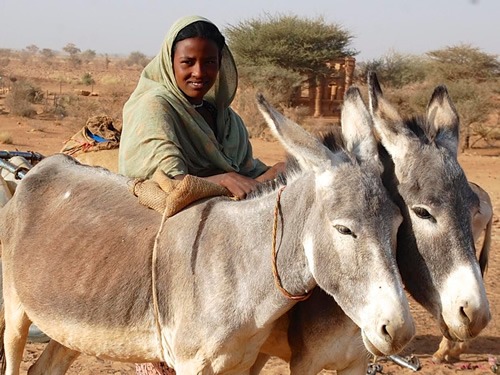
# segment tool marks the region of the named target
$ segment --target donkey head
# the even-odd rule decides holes
[[[375,127],[383,146],[390,156],[385,158],[386,174],[386,185],[400,208],[404,218],[398,234],[397,245],[397,261],[406,288],[414,298],[438,319],[444,335],[452,339],[465,340],[478,334],[486,325],[491,317],[479,268],[474,253],[474,246],[471,228],[471,209],[479,204],[477,196],[473,193],[457,160],[459,125],[458,115],[445,87],[438,86],[431,97],[425,118],[402,119],[396,110],[384,97],[376,76],[373,72],[369,77],[370,105]]]
[[[323,290],[332,295],[350,318],[361,328],[365,345],[373,353],[379,355],[399,351],[414,335],[414,327],[394,255],[396,233],[401,221],[401,216],[396,206],[391,200],[381,181],[381,165],[378,158],[376,142],[371,130],[371,118],[358,90],[353,88],[347,92],[343,112],[342,143],[337,144],[336,151],[331,151],[301,127],[283,116],[266,102],[262,96],[258,98],[260,108],[274,134],[283,144],[286,149],[299,163],[300,172],[288,180],[290,189],[303,186],[293,206],[302,206],[301,218],[303,223],[295,245],[301,252],[306,265],[305,270]]]

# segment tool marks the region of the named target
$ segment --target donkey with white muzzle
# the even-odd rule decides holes
[[[461,341],[475,337],[487,324],[491,317],[479,266],[474,253],[474,240],[471,229],[471,216],[480,210],[480,201],[467,181],[457,159],[459,122],[457,113],[445,88],[441,86],[435,89],[428,105],[426,117],[403,120],[392,105],[383,96],[376,76],[373,72],[369,77],[371,115],[382,146],[380,153],[384,168],[383,180],[393,199],[398,205],[404,218],[397,237],[397,259],[399,268],[407,291],[437,319],[444,335],[450,340]],[[369,355],[364,347],[355,324],[343,313],[336,302],[322,291],[317,290],[311,299],[296,305],[288,315],[283,317],[262,349],[262,353],[251,374],[257,374],[269,355],[275,355],[289,361],[292,374],[316,374],[323,369],[337,370],[338,375],[365,374]],[[346,103],[342,115],[342,127],[349,125],[350,104]],[[338,138],[332,135],[328,146],[333,149],[339,149]],[[358,106],[364,113],[368,117],[368,110]]]
[[[296,300],[283,296],[275,285],[270,251],[273,247],[272,228],[277,227],[275,272],[279,274],[280,287],[293,295],[301,295],[318,285],[336,299],[346,314],[360,327],[364,343],[375,354],[386,355],[400,351],[413,336],[414,326],[393,253],[394,241],[402,217],[382,184],[376,143],[366,119],[354,110],[351,127],[345,130],[348,149],[332,152],[297,125],[286,119],[261,97],[259,105],[275,135],[300,164],[301,172],[289,175],[287,188],[277,187],[248,200],[237,202],[221,197],[200,201],[164,221],[159,214],[140,205],[128,190],[129,179],[99,168],[81,165],[67,156],[57,155],[45,159],[34,167],[21,182],[14,196],[1,212],[0,237],[2,244],[5,320],[4,348],[8,375],[18,374],[29,325],[33,322],[54,339],[28,373],[33,374],[63,374],[80,352],[114,360],[136,362],[165,361],[180,374],[247,374],[276,320],[295,304]],[[361,105],[354,94],[349,100],[355,108]]]

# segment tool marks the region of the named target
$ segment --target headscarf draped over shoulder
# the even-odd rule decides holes
[[[119,172],[130,177],[149,178],[159,167],[169,178],[181,174],[190,174],[203,177],[215,174],[233,171],[254,178],[263,173],[268,167],[252,155],[252,150],[247,130],[241,118],[229,107],[235,95],[237,87],[237,72],[234,60],[227,46],[223,47],[220,71],[216,82],[204,99],[211,103],[217,109],[217,137],[203,118],[193,107],[176,84],[172,63],[172,46],[177,35],[185,26],[198,21],[211,22],[200,16],[191,16],[182,18],[172,25],[157,56],[144,68],[136,88],[124,106],[123,115],[123,126],[119,152]]]

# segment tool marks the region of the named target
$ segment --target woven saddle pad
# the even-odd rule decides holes
[[[140,203],[152,209],[169,217],[174,215],[190,204],[198,200],[210,197],[219,196],[231,196],[231,193],[225,188],[202,178],[191,175],[187,175],[181,180],[170,179],[161,170],[157,170],[151,179],[142,180],[137,178],[131,186],[131,190],[138,198]]]

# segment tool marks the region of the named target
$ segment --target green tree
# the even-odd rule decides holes
[[[483,81],[494,77],[498,77],[500,73],[500,63],[497,56],[482,52],[479,48],[466,44],[461,44],[455,46],[447,47],[443,49],[428,52],[426,56],[430,57],[432,70],[441,78],[453,81],[460,79],[473,79],[477,81]]]
[[[295,16],[286,16],[282,15],[274,17],[269,15],[264,18],[256,18],[241,22],[234,26],[229,26],[226,31],[231,49],[238,60],[239,65],[255,65],[259,66],[274,65],[294,71],[316,73],[329,73],[325,62],[339,57],[356,55],[356,52],[348,47],[353,37],[350,33],[338,25],[325,23],[323,18],[312,19]]]
[[[315,85],[331,73],[327,65],[328,61],[341,57],[357,55],[357,52],[349,47],[353,37],[350,33],[339,25],[326,23],[323,18],[301,18],[295,15],[281,15],[275,16],[267,15],[260,18],[249,19],[228,27],[225,31],[229,44],[242,73],[250,72],[252,82],[256,84],[257,88],[272,88],[282,95],[290,93],[300,85],[300,81],[296,77],[301,76],[303,80],[308,79]]]

